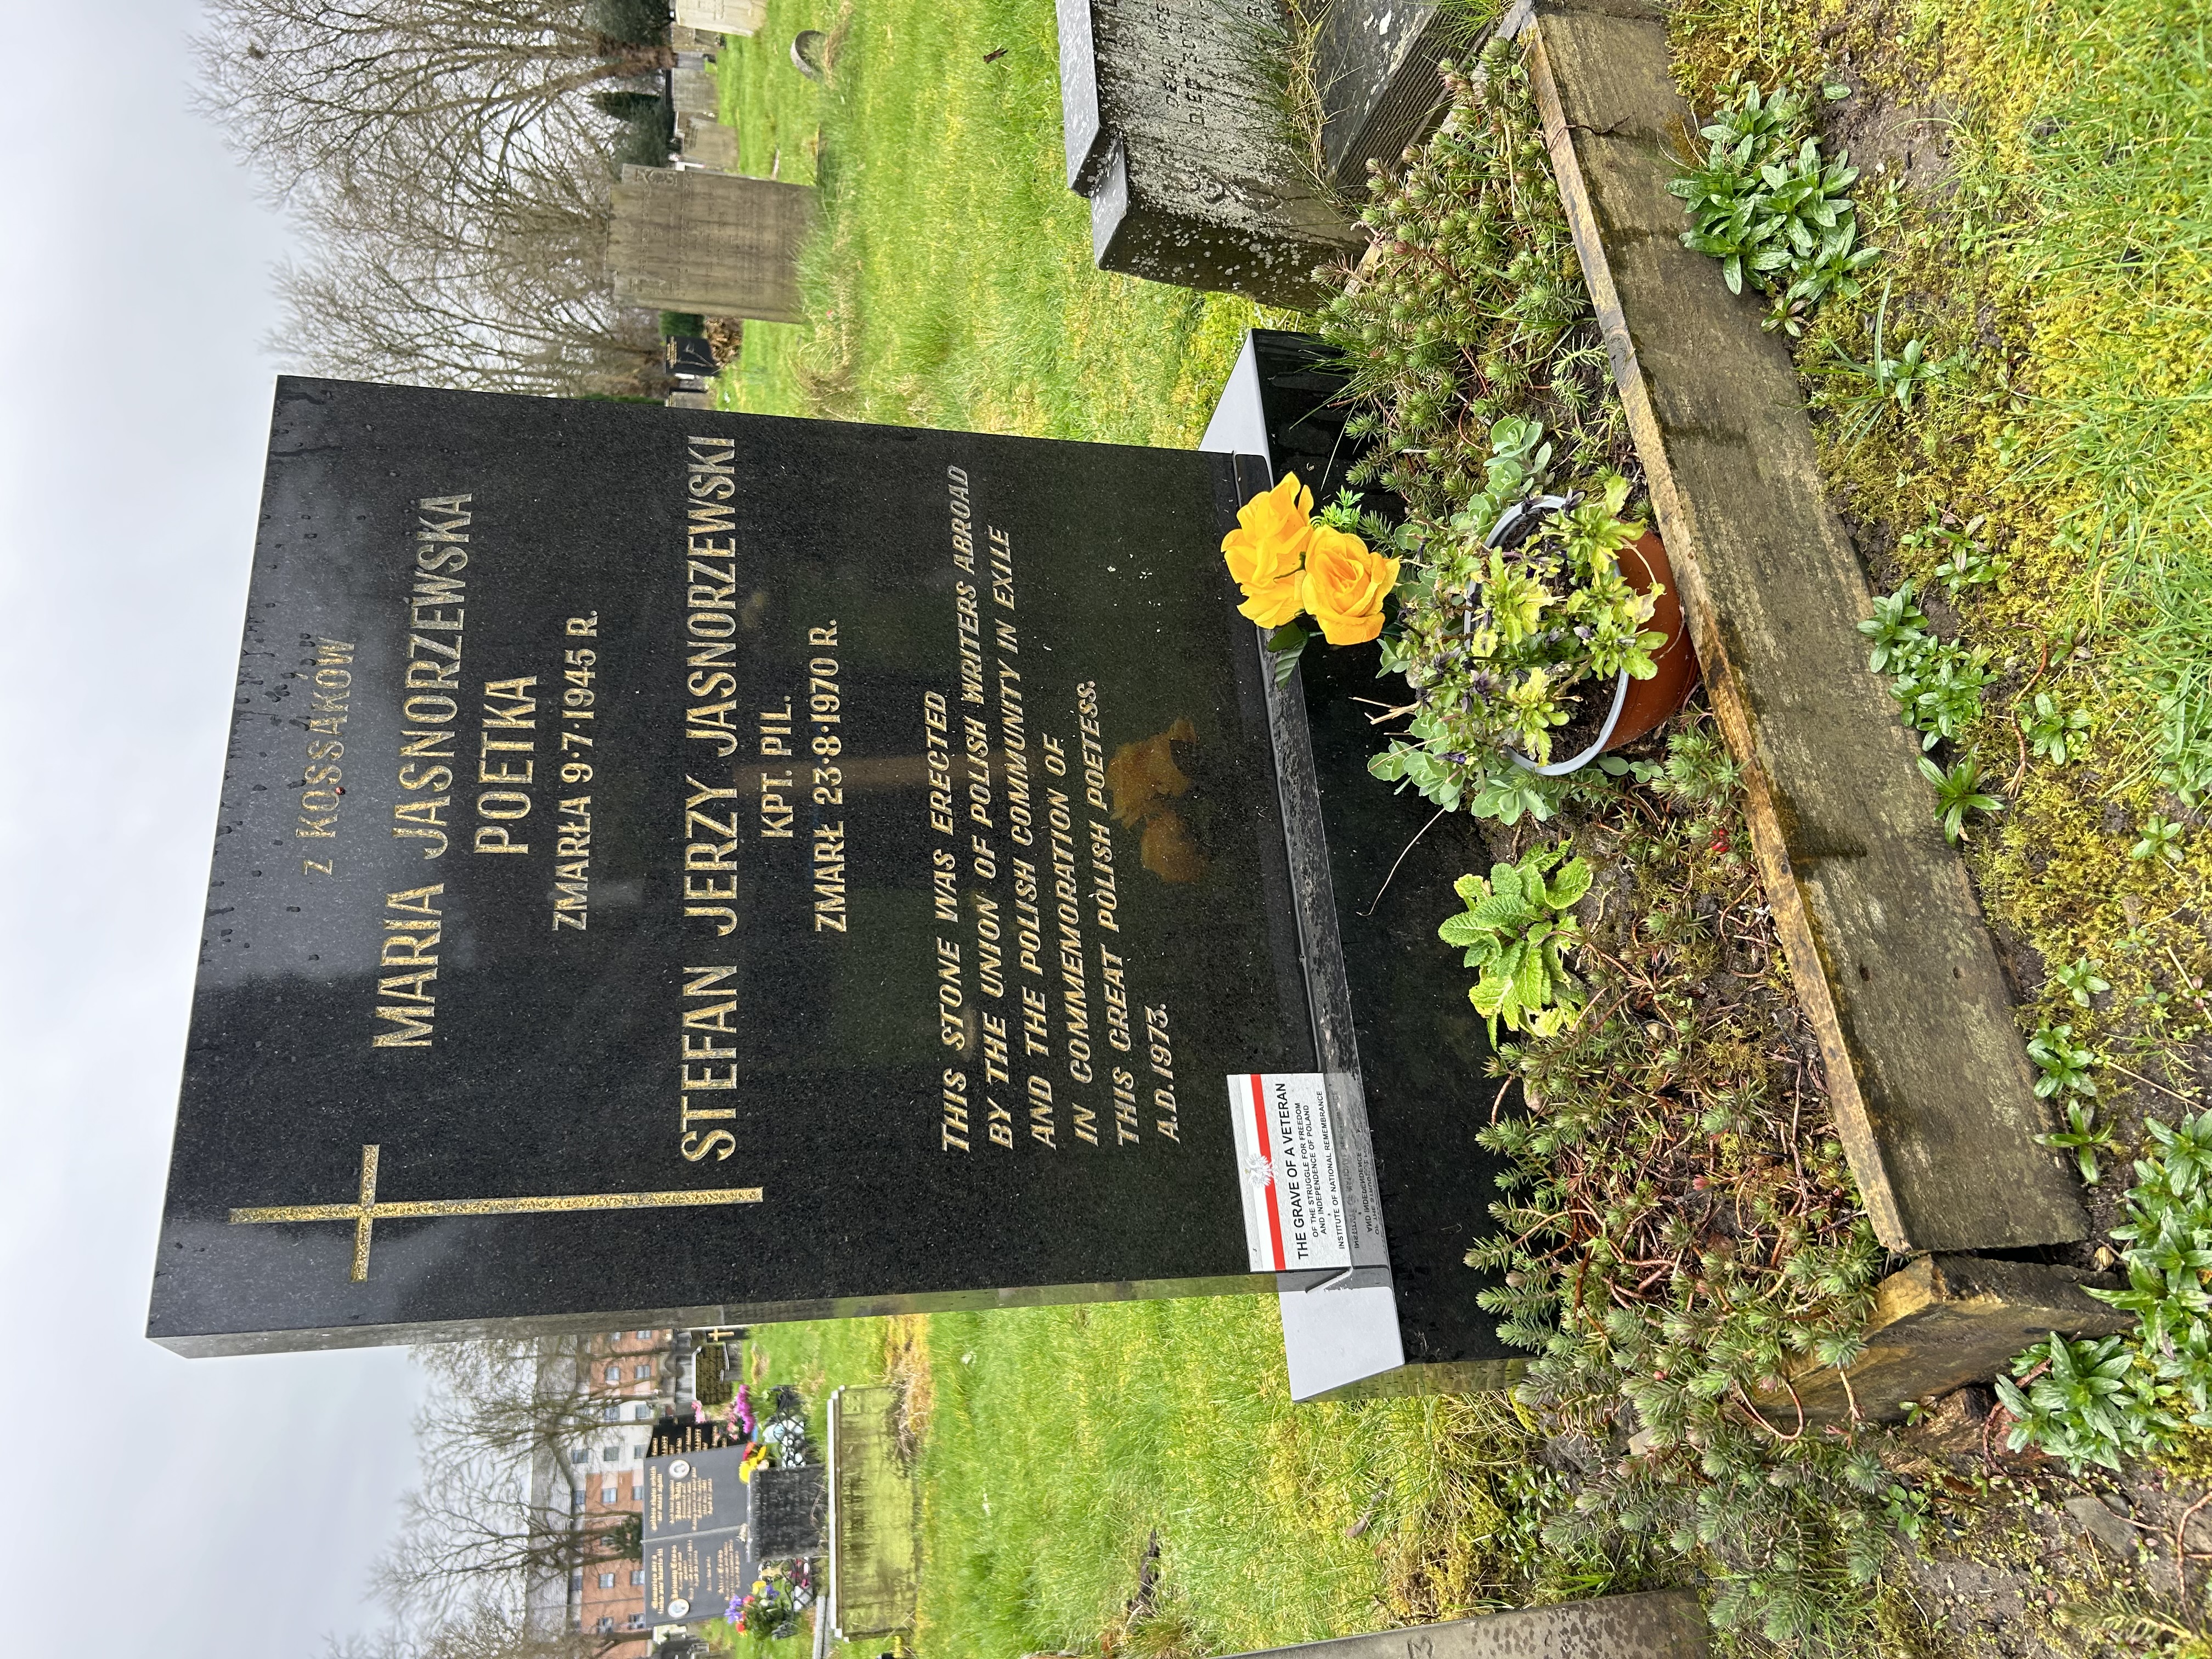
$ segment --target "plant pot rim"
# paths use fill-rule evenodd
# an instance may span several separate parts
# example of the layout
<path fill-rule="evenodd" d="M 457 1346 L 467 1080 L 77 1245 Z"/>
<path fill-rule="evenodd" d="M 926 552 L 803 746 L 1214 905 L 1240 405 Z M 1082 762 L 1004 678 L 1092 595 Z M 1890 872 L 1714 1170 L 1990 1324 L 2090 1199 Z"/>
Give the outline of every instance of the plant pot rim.
<path fill-rule="evenodd" d="M 1598 733 L 1588 747 L 1566 760 L 1540 764 L 1515 750 L 1506 751 L 1516 766 L 1542 776 L 1566 775 L 1583 768 L 1603 752 L 1619 723 L 1626 700 L 1631 677 L 1625 669 L 1618 671 L 1612 703 Z M 1525 520 L 1557 512 L 1571 505 L 1574 496 L 1547 494 L 1526 498 L 1508 506 L 1484 538 L 1484 545 L 1494 548 Z"/>

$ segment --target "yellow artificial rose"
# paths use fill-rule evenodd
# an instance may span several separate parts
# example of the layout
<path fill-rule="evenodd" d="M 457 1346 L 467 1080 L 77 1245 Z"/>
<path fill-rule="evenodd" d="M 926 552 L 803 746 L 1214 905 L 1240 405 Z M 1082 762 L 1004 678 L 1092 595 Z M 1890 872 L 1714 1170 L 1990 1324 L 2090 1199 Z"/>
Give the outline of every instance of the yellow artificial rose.
<path fill-rule="evenodd" d="M 1311 530 L 1312 493 L 1292 474 L 1288 474 L 1272 489 L 1252 499 L 1238 511 L 1238 528 L 1224 538 L 1221 547 L 1229 571 L 1249 599 L 1273 590 L 1284 580 L 1297 577 Z"/>
<path fill-rule="evenodd" d="M 1302 606 L 1321 623 L 1325 640 L 1331 645 L 1357 644 L 1375 639 L 1382 629 L 1383 602 L 1396 584 L 1401 561 L 1372 553 L 1358 536 L 1319 526 L 1310 535 L 1301 584 Z"/>
<path fill-rule="evenodd" d="M 1288 623 L 1305 608 L 1299 573 L 1295 568 L 1288 574 L 1261 586 L 1244 588 L 1248 597 L 1239 607 L 1239 612 L 1262 628 L 1273 629 Z"/>

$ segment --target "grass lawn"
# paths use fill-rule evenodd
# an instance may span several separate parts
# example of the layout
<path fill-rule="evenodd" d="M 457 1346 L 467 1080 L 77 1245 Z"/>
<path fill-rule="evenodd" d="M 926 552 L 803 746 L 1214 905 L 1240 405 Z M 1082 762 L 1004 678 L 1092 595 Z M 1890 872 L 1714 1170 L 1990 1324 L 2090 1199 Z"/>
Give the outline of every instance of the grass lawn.
<path fill-rule="evenodd" d="M 1533 1438 L 1502 1398 L 1294 1407 L 1288 1399 L 1273 1298 L 1241 1297 L 757 1328 L 752 1371 L 761 1380 L 800 1386 L 817 1423 L 830 1387 L 904 1379 L 919 1411 L 923 1556 L 916 1650 L 983 1659 L 1094 1648 L 1137 1594 L 1147 1550 L 1158 1540 L 1156 1641 L 1163 1627 L 1194 1652 L 1231 1652 L 1588 1591 L 1539 1558 L 1522 1504 L 1536 1489 Z"/>
<path fill-rule="evenodd" d="M 746 410 L 1167 446 L 1194 443 L 1255 309 L 1247 301 L 1097 272 L 1090 263 L 1089 204 L 1065 188 L 1054 12 L 1030 0 L 860 0 L 845 10 L 771 0 L 769 27 L 720 54 L 726 116 L 739 128 L 741 169 L 764 176 L 780 147 L 782 178 L 811 181 L 814 172 L 793 168 L 819 122 L 822 226 L 805 260 L 806 325 L 747 324 L 742 362 L 727 377 L 724 402 Z M 790 65 L 790 38 L 805 26 L 837 36 L 830 86 L 818 89 Z"/>

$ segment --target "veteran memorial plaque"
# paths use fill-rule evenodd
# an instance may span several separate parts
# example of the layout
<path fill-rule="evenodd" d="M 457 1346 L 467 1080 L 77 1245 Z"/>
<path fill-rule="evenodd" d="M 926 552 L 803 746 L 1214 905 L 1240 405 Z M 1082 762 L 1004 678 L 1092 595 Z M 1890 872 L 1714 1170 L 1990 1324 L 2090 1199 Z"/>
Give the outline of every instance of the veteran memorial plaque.
<path fill-rule="evenodd" d="M 247 1352 L 627 1323 L 715 1325 L 786 1317 L 1273 1286 L 1247 1249 L 1252 1170 L 1239 1166 L 1224 1079 L 1316 1071 L 1260 664 L 1216 550 L 1238 499 L 1225 456 L 290 379 L 279 382 L 149 1331 L 184 1353 Z"/>

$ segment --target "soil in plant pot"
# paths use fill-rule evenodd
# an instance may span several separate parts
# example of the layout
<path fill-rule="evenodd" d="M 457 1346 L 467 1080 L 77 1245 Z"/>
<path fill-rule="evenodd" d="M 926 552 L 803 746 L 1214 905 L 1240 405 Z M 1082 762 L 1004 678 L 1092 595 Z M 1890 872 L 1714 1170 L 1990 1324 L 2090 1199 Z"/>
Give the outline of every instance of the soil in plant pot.
<path fill-rule="evenodd" d="M 1611 710 L 1616 686 L 1612 679 L 1601 682 L 1594 677 L 1584 680 L 1568 698 L 1572 711 L 1567 725 L 1552 729 L 1551 763 L 1559 763 L 1579 755 L 1596 742 Z"/>

